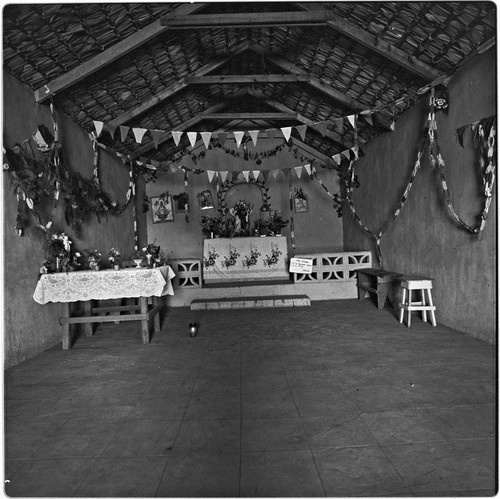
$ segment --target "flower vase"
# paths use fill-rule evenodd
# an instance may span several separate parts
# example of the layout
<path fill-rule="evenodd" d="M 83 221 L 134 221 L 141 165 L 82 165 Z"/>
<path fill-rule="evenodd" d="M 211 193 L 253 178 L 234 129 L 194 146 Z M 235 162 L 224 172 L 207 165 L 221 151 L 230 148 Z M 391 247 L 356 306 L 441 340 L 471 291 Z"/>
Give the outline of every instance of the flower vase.
<path fill-rule="evenodd" d="M 146 256 L 147 260 L 147 267 L 150 268 L 151 268 L 151 255 L 147 254 Z"/>
<path fill-rule="evenodd" d="M 57 272 L 61 272 L 61 259 L 60 257 L 56 257 L 56 264 L 55 271 Z"/>

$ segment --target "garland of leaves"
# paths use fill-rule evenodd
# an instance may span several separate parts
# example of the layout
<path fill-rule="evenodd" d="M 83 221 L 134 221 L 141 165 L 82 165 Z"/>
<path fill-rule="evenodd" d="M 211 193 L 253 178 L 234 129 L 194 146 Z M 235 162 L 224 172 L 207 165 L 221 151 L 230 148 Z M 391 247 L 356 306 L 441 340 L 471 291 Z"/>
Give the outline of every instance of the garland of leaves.
<path fill-rule="evenodd" d="M 218 188 L 217 194 L 218 200 L 218 211 L 224 216 L 228 210 L 226 200 L 226 195 L 229 190 L 234 186 L 238 184 L 237 178 L 233 178 L 235 179 L 227 180 Z M 269 193 L 269 189 L 264 182 L 258 179 L 253 179 L 249 178 L 248 182 L 245 183 L 257 185 L 260 188 L 262 197 L 262 204 L 261 211 L 269 211 L 271 206 L 269 201 L 270 199 Z M 238 172 L 234 172 L 237 177 Z"/>

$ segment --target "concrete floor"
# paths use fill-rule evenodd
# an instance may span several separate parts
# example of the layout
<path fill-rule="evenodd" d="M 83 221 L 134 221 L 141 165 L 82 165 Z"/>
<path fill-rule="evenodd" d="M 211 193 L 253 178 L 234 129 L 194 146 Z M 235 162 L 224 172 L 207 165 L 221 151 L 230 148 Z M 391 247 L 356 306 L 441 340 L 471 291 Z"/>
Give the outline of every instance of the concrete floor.
<path fill-rule="evenodd" d="M 192 312 L 185 308 L 168 310 L 161 332 L 154 336 L 150 345 L 142 345 L 138 323 L 104 324 L 98 328 L 93 338 L 79 337 L 72 350 L 62 351 L 59 346 L 5 372 L 5 492 L 10 496 L 88 497 L 219 496 L 484 496 L 496 494 L 496 349 L 491 345 L 439 325 L 436 329 L 415 316 L 410 329 L 400 325 L 392 307 L 379 311 L 370 299 L 315 302 L 311 307 Z M 201 324 L 196 338 L 188 336 L 188 323 L 195 320 Z"/>

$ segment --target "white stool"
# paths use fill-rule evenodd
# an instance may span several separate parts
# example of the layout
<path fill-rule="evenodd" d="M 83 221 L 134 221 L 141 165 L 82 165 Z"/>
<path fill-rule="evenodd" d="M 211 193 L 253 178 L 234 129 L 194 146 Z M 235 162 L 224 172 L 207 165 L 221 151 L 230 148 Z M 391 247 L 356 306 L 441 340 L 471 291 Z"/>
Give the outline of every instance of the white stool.
<path fill-rule="evenodd" d="M 427 277 L 417 276 L 413 277 L 403 276 L 401 279 L 401 285 L 403 289 L 403 294 L 402 303 L 399 304 L 399 322 L 403 324 L 404 310 L 408 311 L 407 327 L 410 327 L 411 321 L 411 311 L 422 311 L 422 318 L 424 322 L 427 322 L 427 311 L 429 311 L 431 322 L 434 327 L 436 326 L 435 312 L 436 308 L 433 303 L 431 290 L 432 288 L 432 279 Z M 421 293 L 421 301 L 412 301 L 412 291 L 418 291 L 419 289 Z"/>

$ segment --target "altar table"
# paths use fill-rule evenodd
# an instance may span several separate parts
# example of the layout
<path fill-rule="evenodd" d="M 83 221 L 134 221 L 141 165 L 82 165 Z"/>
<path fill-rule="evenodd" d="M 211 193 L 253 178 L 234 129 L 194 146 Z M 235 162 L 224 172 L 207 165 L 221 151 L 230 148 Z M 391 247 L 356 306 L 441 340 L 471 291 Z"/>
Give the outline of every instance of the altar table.
<path fill-rule="evenodd" d="M 63 306 L 62 317 L 58 320 L 62 326 L 62 339 L 63 349 L 71 349 L 71 338 L 70 325 L 78 323 L 84 324 L 86 337 L 92 336 L 92 323 L 141 320 L 142 340 L 144 344 L 150 343 L 150 320 L 154 319 L 154 332 L 160 332 L 160 297 L 174 294 L 171 281 L 175 274 L 168 265 L 156 268 L 133 268 L 116 270 L 84 271 L 54 273 L 41 275 L 36 287 L 33 297 L 35 301 L 41 304 L 52 302 L 61 302 Z M 121 299 L 122 298 L 139 298 L 139 305 L 96 307 L 91 306 L 93 300 Z M 83 315 L 70 315 L 70 302 L 82 301 L 84 305 Z M 120 315 L 120 312 L 129 312 L 129 315 Z M 148 297 L 152 302 L 152 308 L 148 304 Z M 112 315 L 96 315 L 110 312 Z"/>
<path fill-rule="evenodd" d="M 272 280 L 289 279 L 287 245 L 287 238 L 282 236 L 274 237 L 247 237 L 225 238 L 204 239 L 203 246 L 203 276 L 205 283 L 232 281 Z"/>

